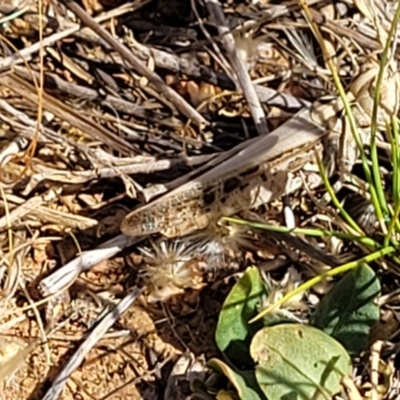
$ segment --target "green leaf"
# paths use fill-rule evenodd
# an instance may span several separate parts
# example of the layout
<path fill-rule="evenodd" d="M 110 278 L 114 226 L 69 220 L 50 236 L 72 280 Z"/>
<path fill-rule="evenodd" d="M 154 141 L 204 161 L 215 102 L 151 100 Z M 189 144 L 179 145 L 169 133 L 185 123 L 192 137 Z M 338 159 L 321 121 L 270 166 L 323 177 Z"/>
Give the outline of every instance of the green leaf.
<path fill-rule="evenodd" d="M 268 400 L 330 400 L 333 395 L 341 391 L 340 381 L 345 376 L 351 374 L 352 370 L 351 359 L 342 345 L 319 329 L 301 324 L 282 324 L 271 327 L 266 327 L 256 333 L 250 347 L 250 353 L 257 364 L 255 374 L 258 383 Z"/>
<path fill-rule="evenodd" d="M 248 364 L 252 365 L 252 361 L 249 355 L 249 347 L 251 339 L 255 332 L 263 326 L 262 322 L 248 325 L 248 321 L 258 313 L 257 308 L 266 292 L 257 267 L 251 267 L 246 270 L 244 274 L 231 290 L 224 303 L 220 313 L 216 331 L 216 343 L 221 352 L 223 352 L 230 361 L 237 365 L 244 365 Z"/>
<path fill-rule="evenodd" d="M 329 292 L 321 301 L 318 305 L 310 320 L 310 324 L 321 329 L 326 333 L 338 340 L 347 350 L 353 356 L 358 355 L 361 351 L 365 350 L 368 344 L 368 338 L 371 327 L 379 321 L 379 308 L 374 302 L 375 298 L 380 294 L 380 285 L 375 273 L 368 265 L 365 264 L 347 273 Z"/>
<path fill-rule="evenodd" d="M 208 361 L 207 366 L 224 375 L 225 375 L 230 382 L 236 390 L 238 395 L 241 400 L 266 400 L 262 392 L 258 393 L 259 389 L 256 381 L 254 378 L 254 371 L 245 371 L 239 372 L 235 371 L 226 364 L 221 361 L 217 359 L 212 359 Z"/>

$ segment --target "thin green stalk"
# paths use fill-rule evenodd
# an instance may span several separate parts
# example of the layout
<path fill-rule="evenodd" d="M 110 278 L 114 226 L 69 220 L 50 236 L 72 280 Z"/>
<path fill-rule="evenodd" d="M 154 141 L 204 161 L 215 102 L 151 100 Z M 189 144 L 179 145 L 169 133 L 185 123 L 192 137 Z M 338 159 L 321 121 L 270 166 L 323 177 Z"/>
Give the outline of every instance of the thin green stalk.
<path fill-rule="evenodd" d="M 384 239 L 384 246 L 388 245 L 390 241 L 394 245 L 399 244 L 393 235 L 395 228 L 398 233 L 400 229 L 399 225 L 400 203 L 400 193 L 399 191 L 400 187 L 399 160 L 399 147 L 398 143 L 399 137 L 398 126 L 398 122 L 396 117 L 392 117 L 392 125 L 387 127 L 387 133 L 391 146 L 392 172 L 393 170 L 392 181 L 392 192 L 394 206 L 394 210 L 389 224 L 388 231 Z"/>
<path fill-rule="evenodd" d="M 357 125 L 345 92 L 340 80 L 336 67 L 329 56 L 329 53 L 326 48 L 324 40 L 320 32 L 318 27 L 313 20 L 308 6 L 305 0 L 298 0 L 302 6 L 306 19 L 315 35 L 321 47 L 325 61 L 331 72 L 336 87 L 342 100 L 348 121 L 350 125 L 353 136 L 359 151 L 365 176 L 367 181 L 372 203 L 375 209 L 375 212 L 379 222 L 384 226 L 384 220 L 382 211 L 378 197 L 375 189 L 372 175 L 368 163 L 360 136 L 357 129 Z"/>
<path fill-rule="evenodd" d="M 392 162 L 393 168 L 392 189 L 393 201 L 395 205 L 400 202 L 400 184 L 399 161 L 399 122 L 396 117 L 393 117 L 392 120 L 393 135 L 391 138 L 391 142 Z"/>
<path fill-rule="evenodd" d="M 392 237 L 392 235 L 396 222 L 398 219 L 400 212 L 400 202 L 398 202 L 397 204 L 396 202 L 394 213 L 391 220 L 389 224 L 388 231 L 384 239 L 384 247 L 388 246 L 390 241 L 396 246 L 398 242 Z"/>
<path fill-rule="evenodd" d="M 240 219 L 228 217 L 224 217 L 223 220 L 227 222 L 233 223 L 238 225 L 247 226 L 254 229 L 259 229 L 279 233 L 292 233 L 297 235 L 301 235 L 317 237 L 336 237 L 344 240 L 355 241 L 374 249 L 381 249 L 381 244 L 366 236 L 359 236 L 337 231 L 322 230 L 318 229 L 304 228 L 289 228 L 282 226 L 278 226 L 261 223 L 247 221 Z"/>
<path fill-rule="evenodd" d="M 320 173 L 326 189 L 329 194 L 332 201 L 334 205 L 339 211 L 347 222 L 355 231 L 361 235 L 365 234 L 358 225 L 351 217 L 343 207 L 337 198 L 336 194 L 333 188 L 330 183 L 326 173 L 322 162 L 317 152 L 315 152 Z"/>
<path fill-rule="evenodd" d="M 343 265 L 330 270 L 309 280 L 284 296 L 278 301 L 271 305 L 261 312 L 255 317 L 248 322 L 251 323 L 258 321 L 266 315 L 282 305 L 295 296 L 311 288 L 315 285 L 321 282 L 327 278 L 335 276 L 341 274 L 359 266 L 363 264 L 367 264 L 384 256 L 391 253 L 395 252 L 395 247 L 387 247 L 385 248 L 370 254 L 358 260 L 347 263 Z"/>
<path fill-rule="evenodd" d="M 371 139 L 370 148 L 373 172 L 375 186 L 380 204 L 385 214 L 388 215 L 389 213 L 380 173 L 376 137 L 378 122 L 378 109 L 380 104 L 381 88 L 385 71 L 388 61 L 388 56 L 391 45 L 391 39 L 395 37 L 400 15 L 400 0 L 399 2 L 392 22 L 381 58 L 374 96 L 371 125 Z"/>

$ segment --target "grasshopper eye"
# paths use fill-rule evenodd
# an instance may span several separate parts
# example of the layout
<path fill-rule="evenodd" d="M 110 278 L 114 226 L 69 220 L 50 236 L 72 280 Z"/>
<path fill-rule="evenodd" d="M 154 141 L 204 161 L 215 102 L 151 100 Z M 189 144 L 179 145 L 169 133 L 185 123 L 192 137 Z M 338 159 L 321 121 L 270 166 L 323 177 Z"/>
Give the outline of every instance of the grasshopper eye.
<path fill-rule="evenodd" d="M 156 229 L 157 224 L 154 218 L 148 215 L 147 214 L 144 224 L 146 231 L 154 231 L 152 230 Z"/>
<path fill-rule="evenodd" d="M 133 211 L 135 212 L 127 215 L 121 224 L 120 229 L 125 235 L 132 236 L 141 236 L 149 234 L 156 233 L 159 231 L 159 225 L 154 217 L 148 212 Z"/>

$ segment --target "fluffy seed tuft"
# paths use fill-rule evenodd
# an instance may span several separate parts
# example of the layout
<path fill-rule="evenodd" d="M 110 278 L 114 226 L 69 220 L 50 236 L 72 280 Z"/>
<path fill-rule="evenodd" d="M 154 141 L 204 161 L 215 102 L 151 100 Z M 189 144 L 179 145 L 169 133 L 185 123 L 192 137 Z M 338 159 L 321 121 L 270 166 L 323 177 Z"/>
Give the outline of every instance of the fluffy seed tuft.
<path fill-rule="evenodd" d="M 193 257 L 193 248 L 188 246 L 186 242 L 178 241 L 171 242 L 163 241 L 151 243 L 153 249 L 139 248 L 144 256 L 144 262 L 145 266 L 140 269 L 140 275 L 147 283 L 149 290 L 148 302 L 165 301 L 174 296 L 181 294 L 188 288 L 197 289 L 202 288 L 202 274 L 199 267 L 199 261 Z"/>

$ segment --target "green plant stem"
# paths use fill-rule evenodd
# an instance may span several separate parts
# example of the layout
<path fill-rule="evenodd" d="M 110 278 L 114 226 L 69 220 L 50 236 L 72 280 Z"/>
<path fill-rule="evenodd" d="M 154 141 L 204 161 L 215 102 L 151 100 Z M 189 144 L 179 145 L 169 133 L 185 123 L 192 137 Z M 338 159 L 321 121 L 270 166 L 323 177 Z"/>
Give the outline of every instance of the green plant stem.
<path fill-rule="evenodd" d="M 396 36 L 396 31 L 400 16 L 400 2 L 399 0 L 397 8 L 388 33 L 388 37 L 385 44 L 384 50 L 381 56 L 379 71 L 376 83 L 373 106 L 371 124 L 371 141 L 370 146 L 372 165 L 373 169 L 374 183 L 380 204 L 385 214 L 389 214 L 379 168 L 379 163 L 376 140 L 376 136 L 378 123 L 378 109 L 380 104 L 381 88 L 386 67 L 388 60 L 388 56 L 391 45 L 392 38 Z"/>
<path fill-rule="evenodd" d="M 337 198 L 334 190 L 330 183 L 319 155 L 316 151 L 315 153 L 319 168 L 320 173 L 324 184 L 329 194 L 332 201 L 335 206 L 339 211 L 350 226 L 352 228 L 361 235 L 364 235 L 364 233 L 358 225 L 351 217 L 343 207 Z"/>
<path fill-rule="evenodd" d="M 373 249 L 380 249 L 381 245 L 377 242 L 370 238 L 365 236 L 359 236 L 346 233 L 342 232 L 305 228 L 295 228 L 291 229 L 286 227 L 281 226 L 277 226 L 254 222 L 247 221 L 235 218 L 228 217 L 224 217 L 223 220 L 232 223 L 247 226 L 251 228 L 264 230 L 273 232 L 282 233 L 291 233 L 299 235 L 303 235 L 317 237 L 335 237 L 346 240 L 358 242 Z"/>
<path fill-rule="evenodd" d="M 295 296 L 309 289 L 315 285 L 329 277 L 332 277 L 341 274 L 359 266 L 365 263 L 367 264 L 384 256 L 394 252 L 396 248 L 392 247 L 387 247 L 385 248 L 370 254 L 358 260 L 351 262 L 347 263 L 343 265 L 330 270 L 309 280 L 294 290 L 290 292 L 281 299 L 267 308 L 261 312 L 255 317 L 248 322 L 251 323 L 258 321 L 266 315 L 282 305 Z"/>
<path fill-rule="evenodd" d="M 396 239 L 393 235 L 393 233 L 395 230 L 399 231 L 400 198 L 399 190 L 400 188 L 399 179 L 399 150 L 398 141 L 399 137 L 398 132 L 398 123 L 397 119 L 393 116 L 391 126 L 388 126 L 386 131 L 391 145 L 391 149 L 392 169 L 393 173 L 392 178 L 392 192 L 394 207 L 391 217 L 387 232 L 384 239 L 384 246 L 386 246 L 390 243 L 396 246 L 398 243 Z"/>
<path fill-rule="evenodd" d="M 392 188 L 393 201 L 395 205 L 399 202 L 400 198 L 400 186 L 399 161 L 399 122 L 396 117 L 393 117 L 391 126 L 393 129 L 393 136 L 390 131 L 390 138 L 391 146 L 393 171 Z"/>
<path fill-rule="evenodd" d="M 332 60 L 327 49 L 323 38 L 318 27 L 313 20 L 310 10 L 305 0 L 299 0 L 308 23 L 322 49 L 324 59 L 330 70 L 336 87 L 342 100 L 348 121 L 350 125 L 352 134 L 359 151 L 365 176 L 367 181 L 372 203 L 374 206 L 375 212 L 378 220 L 384 225 L 384 219 L 379 200 L 375 189 L 372 175 L 368 163 L 360 136 L 357 129 L 357 125 L 344 89 L 341 83 L 337 69 Z"/>

